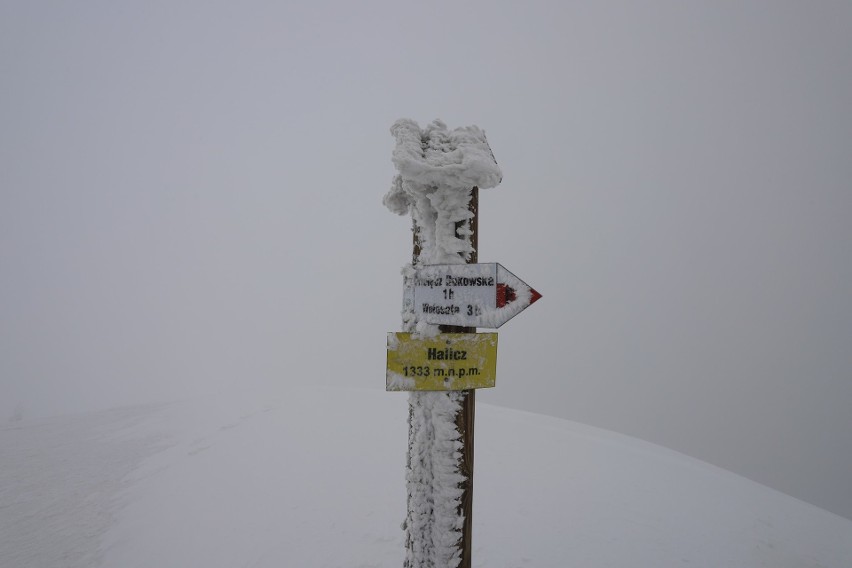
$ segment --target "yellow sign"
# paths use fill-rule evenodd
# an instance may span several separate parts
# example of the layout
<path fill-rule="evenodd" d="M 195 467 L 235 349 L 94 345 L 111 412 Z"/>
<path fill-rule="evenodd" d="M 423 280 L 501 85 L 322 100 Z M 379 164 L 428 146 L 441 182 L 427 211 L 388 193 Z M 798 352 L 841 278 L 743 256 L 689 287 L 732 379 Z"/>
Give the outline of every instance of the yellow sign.
<path fill-rule="evenodd" d="M 410 333 L 388 333 L 386 391 L 451 391 L 493 387 L 496 379 L 497 333 L 440 334 L 432 338 L 412 338 Z"/>

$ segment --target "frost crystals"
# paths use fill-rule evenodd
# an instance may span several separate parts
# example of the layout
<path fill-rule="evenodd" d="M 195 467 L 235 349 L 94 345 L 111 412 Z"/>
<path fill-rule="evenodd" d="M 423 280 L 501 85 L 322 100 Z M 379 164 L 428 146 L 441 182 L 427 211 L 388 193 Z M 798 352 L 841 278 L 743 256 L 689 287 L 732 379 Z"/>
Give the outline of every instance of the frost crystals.
<path fill-rule="evenodd" d="M 473 187 L 492 188 L 500 183 L 502 174 L 494 158 L 483 131 L 474 125 L 449 131 L 443 122 L 436 120 L 423 130 L 413 120 L 401 119 L 390 130 L 397 142 L 391 159 L 399 172 L 382 202 L 391 211 L 399 215 L 411 213 L 420 243 L 420 254 L 415 265 L 403 268 L 403 277 L 409 284 L 417 266 L 439 264 L 465 264 L 472 252 L 469 204 Z M 406 568 L 456 568 L 461 560 L 460 543 L 464 522 L 461 512 L 462 486 L 466 480 L 459 467 L 463 445 L 456 421 L 464 395 L 460 392 L 412 392 L 409 396 L 409 446 L 407 470 L 408 513 L 403 526 L 406 532 Z M 404 298 L 403 329 L 427 337 L 439 334 L 439 327 L 416 319 L 411 298 Z"/>

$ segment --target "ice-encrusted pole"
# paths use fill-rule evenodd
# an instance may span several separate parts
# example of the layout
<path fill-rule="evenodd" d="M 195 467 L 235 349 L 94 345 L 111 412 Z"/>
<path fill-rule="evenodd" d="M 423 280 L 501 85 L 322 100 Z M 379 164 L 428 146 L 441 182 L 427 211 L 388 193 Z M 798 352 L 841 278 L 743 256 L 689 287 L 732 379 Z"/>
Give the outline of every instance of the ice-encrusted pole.
<path fill-rule="evenodd" d="M 502 176 L 483 132 L 474 126 L 449 131 L 441 121 L 435 121 L 423 130 L 412 120 L 399 120 L 390 129 L 397 142 L 392 159 L 399 172 L 383 203 L 396 214 L 412 214 L 414 247 L 411 267 L 404 269 L 405 275 L 419 265 L 477 263 L 478 187 L 489 188 L 498 185 Z M 412 392 L 409 396 L 409 435 L 406 477 L 408 500 L 404 527 L 406 534 L 406 568 L 469 568 L 471 564 L 471 547 L 473 472 L 473 447 L 475 390 L 455 392 Z M 473 333 L 475 328 L 430 325 L 417 319 L 414 310 L 402 314 L 403 330 L 431 337 L 439 333 Z"/>

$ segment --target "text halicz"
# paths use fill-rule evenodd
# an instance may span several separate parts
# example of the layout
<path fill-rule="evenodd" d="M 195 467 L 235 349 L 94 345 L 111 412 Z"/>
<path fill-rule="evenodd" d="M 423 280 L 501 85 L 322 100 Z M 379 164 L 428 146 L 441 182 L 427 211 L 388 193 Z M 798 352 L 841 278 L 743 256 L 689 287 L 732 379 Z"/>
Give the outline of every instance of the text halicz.
<path fill-rule="evenodd" d="M 467 351 L 461 350 L 452 350 L 448 348 L 441 350 L 434 348 L 427 348 L 427 360 L 467 360 Z"/>

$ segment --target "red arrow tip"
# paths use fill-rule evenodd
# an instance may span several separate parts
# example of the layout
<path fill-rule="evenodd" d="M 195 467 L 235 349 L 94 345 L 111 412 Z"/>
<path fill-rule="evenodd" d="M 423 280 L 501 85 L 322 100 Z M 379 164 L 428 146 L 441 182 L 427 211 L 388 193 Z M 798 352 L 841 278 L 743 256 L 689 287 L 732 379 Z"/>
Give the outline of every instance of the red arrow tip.
<path fill-rule="evenodd" d="M 531 288 L 530 289 L 531 294 L 530 305 L 534 303 L 543 296 L 535 290 Z"/>
<path fill-rule="evenodd" d="M 499 309 L 514 301 L 517 299 L 516 291 L 504 283 L 497 283 L 497 291 L 496 304 Z M 530 287 L 531 298 L 528 305 L 530 305 L 542 297 L 542 295 Z"/>

